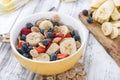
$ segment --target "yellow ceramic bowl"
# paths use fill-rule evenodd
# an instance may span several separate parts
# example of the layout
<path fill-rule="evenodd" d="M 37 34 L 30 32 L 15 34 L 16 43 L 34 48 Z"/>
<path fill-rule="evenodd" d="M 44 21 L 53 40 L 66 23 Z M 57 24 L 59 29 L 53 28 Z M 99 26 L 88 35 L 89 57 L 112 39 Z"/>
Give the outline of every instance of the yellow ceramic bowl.
<path fill-rule="evenodd" d="M 71 68 L 81 57 L 83 50 L 85 46 L 86 40 L 86 29 L 82 26 L 81 26 L 79 21 L 76 20 L 70 16 L 65 15 L 63 14 L 52 12 L 47 12 L 45 13 L 40 13 L 32 15 L 21 20 L 16 26 L 17 27 L 14 27 L 10 35 L 10 40 L 11 46 L 13 50 L 14 54 L 17 59 L 22 65 L 23 66 L 27 69 L 33 72 L 45 75 L 49 75 L 56 74 L 63 72 Z M 51 19 L 53 15 L 54 15 L 57 14 L 60 16 L 61 20 L 61 22 L 62 22 L 67 25 L 71 26 L 74 30 L 77 30 L 79 35 L 80 35 L 81 41 L 81 47 L 74 53 L 70 56 L 66 58 L 60 60 L 48 62 L 42 62 L 42 61 L 40 62 L 31 60 L 26 58 L 19 54 L 15 47 L 17 43 L 15 42 L 17 42 L 17 38 L 19 34 L 21 29 L 26 26 L 24 25 L 28 22 L 32 22 L 34 24 L 36 20 L 41 19 L 39 18 L 44 18 Z"/>

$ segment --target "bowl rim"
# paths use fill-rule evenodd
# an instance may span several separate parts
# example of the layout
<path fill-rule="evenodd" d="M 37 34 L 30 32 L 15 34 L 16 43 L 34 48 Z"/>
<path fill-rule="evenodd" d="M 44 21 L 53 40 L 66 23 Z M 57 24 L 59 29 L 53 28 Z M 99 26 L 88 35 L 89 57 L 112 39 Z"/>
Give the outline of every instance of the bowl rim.
<path fill-rule="evenodd" d="M 27 58 L 21 55 L 17 50 L 13 43 L 13 35 L 12 35 L 15 30 L 16 30 L 16 26 L 18 25 L 25 19 L 36 16 L 43 14 L 46 14 L 44 15 L 49 14 L 54 14 L 63 15 L 70 18 L 76 22 L 76 23 L 80 25 L 80 22 L 71 16 L 70 15 L 66 15 L 62 13 L 56 12 L 39 12 L 41 13 L 36 13 L 23 18 L 22 18 L 12 30 L 10 33 L 10 43 L 13 50 L 15 54 L 19 55 L 20 57 L 28 61 L 37 63 L 41 63 L 46 64 L 47 63 L 48 64 L 61 62 L 70 58 L 80 51 L 85 45 L 87 39 L 86 35 L 87 37 L 87 33 L 85 32 L 85 27 L 82 27 L 84 30 L 83 29 L 84 35 L 85 35 L 80 47 L 76 52 L 72 53 L 73 54 L 65 58 L 59 60 L 53 61 L 38 61 L 30 59 Z"/>

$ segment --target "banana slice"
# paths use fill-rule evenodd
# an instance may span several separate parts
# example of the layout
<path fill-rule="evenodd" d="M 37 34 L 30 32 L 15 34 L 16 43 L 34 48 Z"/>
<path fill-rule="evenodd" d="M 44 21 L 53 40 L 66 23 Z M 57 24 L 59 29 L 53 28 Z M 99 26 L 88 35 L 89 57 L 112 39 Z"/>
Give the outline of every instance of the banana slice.
<path fill-rule="evenodd" d="M 114 21 L 116 22 L 112 22 L 113 27 L 115 27 L 120 28 L 120 21 Z"/>
<path fill-rule="evenodd" d="M 64 53 L 67 54 L 71 54 L 75 52 L 76 50 L 76 44 L 74 38 L 65 38 L 65 40 L 63 40 L 60 44 L 60 52 L 64 54 Z"/>
<path fill-rule="evenodd" d="M 95 9 L 101 6 L 106 0 L 92 0 L 91 8 Z"/>
<path fill-rule="evenodd" d="M 94 18 L 92 19 L 94 19 L 100 23 L 106 22 L 109 21 L 111 15 L 114 9 L 115 8 L 112 0 L 108 0 L 100 6 L 95 12 Z"/>
<path fill-rule="evenodd" d="M 109 22 L 104 22 L 102 25 L 101 29 L 104 35 L 108 36 L 109 35 L 112 33 L 112 24 Z"/>
<path fill-rule="evenodd" d="M 53 42 L 47 50 L 46 53 L 48 53 L 50 55 L 54 53 L 60 49 L 58 48 L 60 48 L 58 44 L 54 43 Z"/>
<path fill-rule="evenodd" d="M 119 34 L 120 36 L 120 28 L 118 28 Z"/>
<path fill-rule="evenodd" d="M 59 27 L 55 27 L 54 30 L 56 33 L 64 34 L 64 37 L 69 31 L 69 30 L 67 26 L 61 26 Z"/>
<path fill-rule="evenodd" d="M 26 36 L 26 42 L 30 42 L 28 43 L 32 46 L 36 46 L 37 44 L 38 43 L 44 39 L 44 36 L 42 34 L 35 32 L 33 32 L 29 34 Z"/>
<path fill-rule="evenodd" d="M 59 43 L 62 39 L 63 38 L 57 37 L 55 38 L 54 38 L 52 42 L 55 43 Z"/>
<path fill-rule="evenodd" d="M 116 7 L 111 15 L 111 19 L 114 21 L 116 21 L 120 19 L 120 14 L 117 8 Z"/>
<path fill-rule="evenodd" d="M 119 6 L 120 6 L 120 0 L 113 0 L 114 3 L 116 7 Z"/>
<path fill-rule="evenodd" d="M 50 61 L 50 58 L 48 54 L 46 53 L 42 53 L 40 54 L 39 55 L 39 56 L 35 58 L 33 58 L 33 60 L 38 61 Z"/>
<path fill-rule="evenodd" d="M 38 52 L 34 49 L 30 50 L 30 52 L 31 56 L 35 58 L 39 56 Z"/>
<path fill-rule="evenodd" d="M 53 26 L 52 22 L 48 20 L 45 20 L 41 22 L 39 26 L 40 29 L 48 30 L 49 28 L 53 28 Z"/>
<path fill-rule="evenodd" d="M 114 27 L 112 28 L 112 32 L 110 36 L 111 39 L 117 38 L 119 34 L 119 32 L 118 28 Z"/>

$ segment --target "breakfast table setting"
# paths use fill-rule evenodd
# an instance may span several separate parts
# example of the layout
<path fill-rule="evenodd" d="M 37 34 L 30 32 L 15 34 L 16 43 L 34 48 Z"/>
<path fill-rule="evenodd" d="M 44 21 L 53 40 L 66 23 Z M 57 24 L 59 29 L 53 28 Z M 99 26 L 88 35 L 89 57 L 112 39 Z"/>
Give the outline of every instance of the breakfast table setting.
<path fill-rule="evenodd" d="M 116 29 L 120 27 L 115 28 L 111 28 L 111 32 L 110 33 L 110 29 L 107 33 L 108 26 L 106 25 L 112 26 L 113 23 L 116 26 L 112 21 L 113 20 L 118 20 L 119 16 L 117 16 L 117 19 L 114 16 L 114 14 L 117 15 L 119 14 L 115 14 L 119 8 L 114 6 L 113 2 L 118 0 L 93 0 L 93 3 L 92 0 L 0 0 L 0 80 L 120 80 L 120 75 L 119 77 L 120 71 L 120 58 L 119 52 L 120 54 L 120 50 L 119 44 L 120 44 L 118 35 L 120 31 L 113 31 L 113 33 L 112 34 L 112 30 L 118 30 Z M 45 68 L 44 67 L 43 72 L 38 72 L 35 70 L 30 70 L 35 68 L 32 68 L 29 66 L 34 66 L 35 63 L 29 65 L 29 63 L 23 61 L 22 59 L 24 59 L 29 62 L 30 62 L 30 60 L 23 57 L 17 57 L 22 55 L 16 54 L 14 50 L 15 49 L 13 44 L 16 44 L 14 39 L 20 30 L 19 31 L 21 25 L 24 27 L 26 27 L 21 24 L 31 20 L 34 22 L 34 19 L 38 19 L 37 17 L 33 19 L 33 16 L 39 16 L 41 15 L 47 17 L 45 16 L 50 16 L 54 14 L 54 13 L 59 14 L 60 14 L 61 20 L 68 24 L 74 24 L 76 28 L 77 26 L 77 22 L 81 28 L 77 30 L 79 34 L 80 31 L 81 42 L 83 42 L 81 44 L 83 48 L 83 53 L 81 48 L 77 50 L 81 50 L 81 57 L 78 62 L 80 64 L 79 68 L 80 67 L 82 66 L 82 70 L 84 78 L 79 78 L 75 79 L 71 78 L 67 79 L 61 78 L 62 79 L 53 78 L 55 79 L 50 78 L 52 77 L 56 75 L 51 75 L 56 71 L 52 67 L 50 71 L 53 69 L 53 72 L 49 73 L 49 71 L 44 73 Z M 111 6 L 106 9 L 111 9 L 111 10 L 108 10 L 107 16 L 111 13 L 112 15 L 112 7 L 116 9 L 115 10 L 113 9 L 113 14 L 110 19 L 112 18 L 113 19 L 106 22 L 105 24 L 106 20 L 102 21 L 103 18 L 100 20 L 96 19 L 96 17 L 103 16 L 98 13 L 99 15 L 94 15 L 98 12 L 107 4 L 107 6 L 110 4 L 111 2 Z M 41 75 L 43 74 L 47 74 L 47 75 L 51 74 L 49 79 L 42 79 L 41 76 L 46 78 L 46 75 Z M 3 4 L 2 1 L 5 3 L 12 1 L 9 6 Z M 65 63 L 65 65 L 60 65 L 63 66 L 69 66 L 66 64 L 70 64 L 72 67 L 73 65 L 71 60 L 71 63 Z M 120 6 L 119 1 L 119 0 L 118 1 L 118 5 L 116 1 L 115 5 Z M 71 58 L 75 55 L 71 55 L 68 58 Z M 70 76 L 75 75 L 72 73 L 70 73 Z M 70 22 L 67 22 L 71 19 L 74 19 Z M 102 32 L 100 28 L 100 27 L 102 24 Z M 55 67 L 55 66 L 59 68 L 57 65 L 51 65 Z M 91 15 L 95 18 L 91 19 Z M 69 69 L 74 69 L 71 67 L 69 67 Z M 73 62 L 76 61 L 74 58 Z M 60 70 L 59 69 L 57 74 L 58 74 Z M 65 17 L 62 18 L 61 15 Z M 68 69 L 64 67 L 67 71 Z M 97 3 L 97 6 L 94 4 Z M 102 10 L 100 13 L 102 14 Z M 10 41 L 9 43 L 9 39 L 11 39 Z M 48 66 L 46 67 L 50 67 L 52 66 Z M 66 60 L 67 58 L 65 59 L 62 60 Z M 15 5 L 15 7 L 12 6 Z M 14 4 L 12 3 L 15 2 Z M 64 19 L 67 18 L 69 19 Z M 84 34 L 81 33 L 83 32 Z"/>

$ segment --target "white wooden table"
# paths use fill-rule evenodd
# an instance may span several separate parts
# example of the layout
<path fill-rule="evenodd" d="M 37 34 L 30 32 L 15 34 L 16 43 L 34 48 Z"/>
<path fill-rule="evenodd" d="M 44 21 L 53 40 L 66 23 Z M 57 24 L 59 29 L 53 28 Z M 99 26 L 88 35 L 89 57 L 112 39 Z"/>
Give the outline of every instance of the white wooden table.
<path fill-rule="evenodd" d="M 94 37 L 92 34 L 87 31 L 87 28 L 86 30 L 88 33 L 88 40 L 86 49 L 84 54 L 83 55 L 83 61 L 85 65 L 85 69 L 87 73 L 87 80 L 120 80 L 120 69 L 115 62 L 108 54 L 104 49 Z M 38 75 L 34 73 L 27 70 L 20 65 L 14 56 L 11 49 L 10 44 L 3 43 L 0 49 L 0 80 L 37 80 L 37 77 Z M 11 31 L 12 29 L 17 23 L 21 19 L 32 14 L 40 12 L 47 12 L 49 9 L 57 4 L 58 0 L 32 0 L 26 5 L 13 13 L 12 13 L 5 15 L 1 15 L 0 18 L 0 33 L 5 33 Z M 57 7 L 57 11 L 61 13 L 65 13 L 66 15 L 70 15 L 74 17 L 74 18 L 79 20 L 78 16 L 79 12 L 83 10 L 84 9 L 88 9 L 90 5 L 91 1 L 92 0 L 78 0 L 77 2 L 71 3 L 59 3 L 61 4 Z M 81 26 L 85 27 L 80 21 L 79 21 L 81 24 Z"/>

